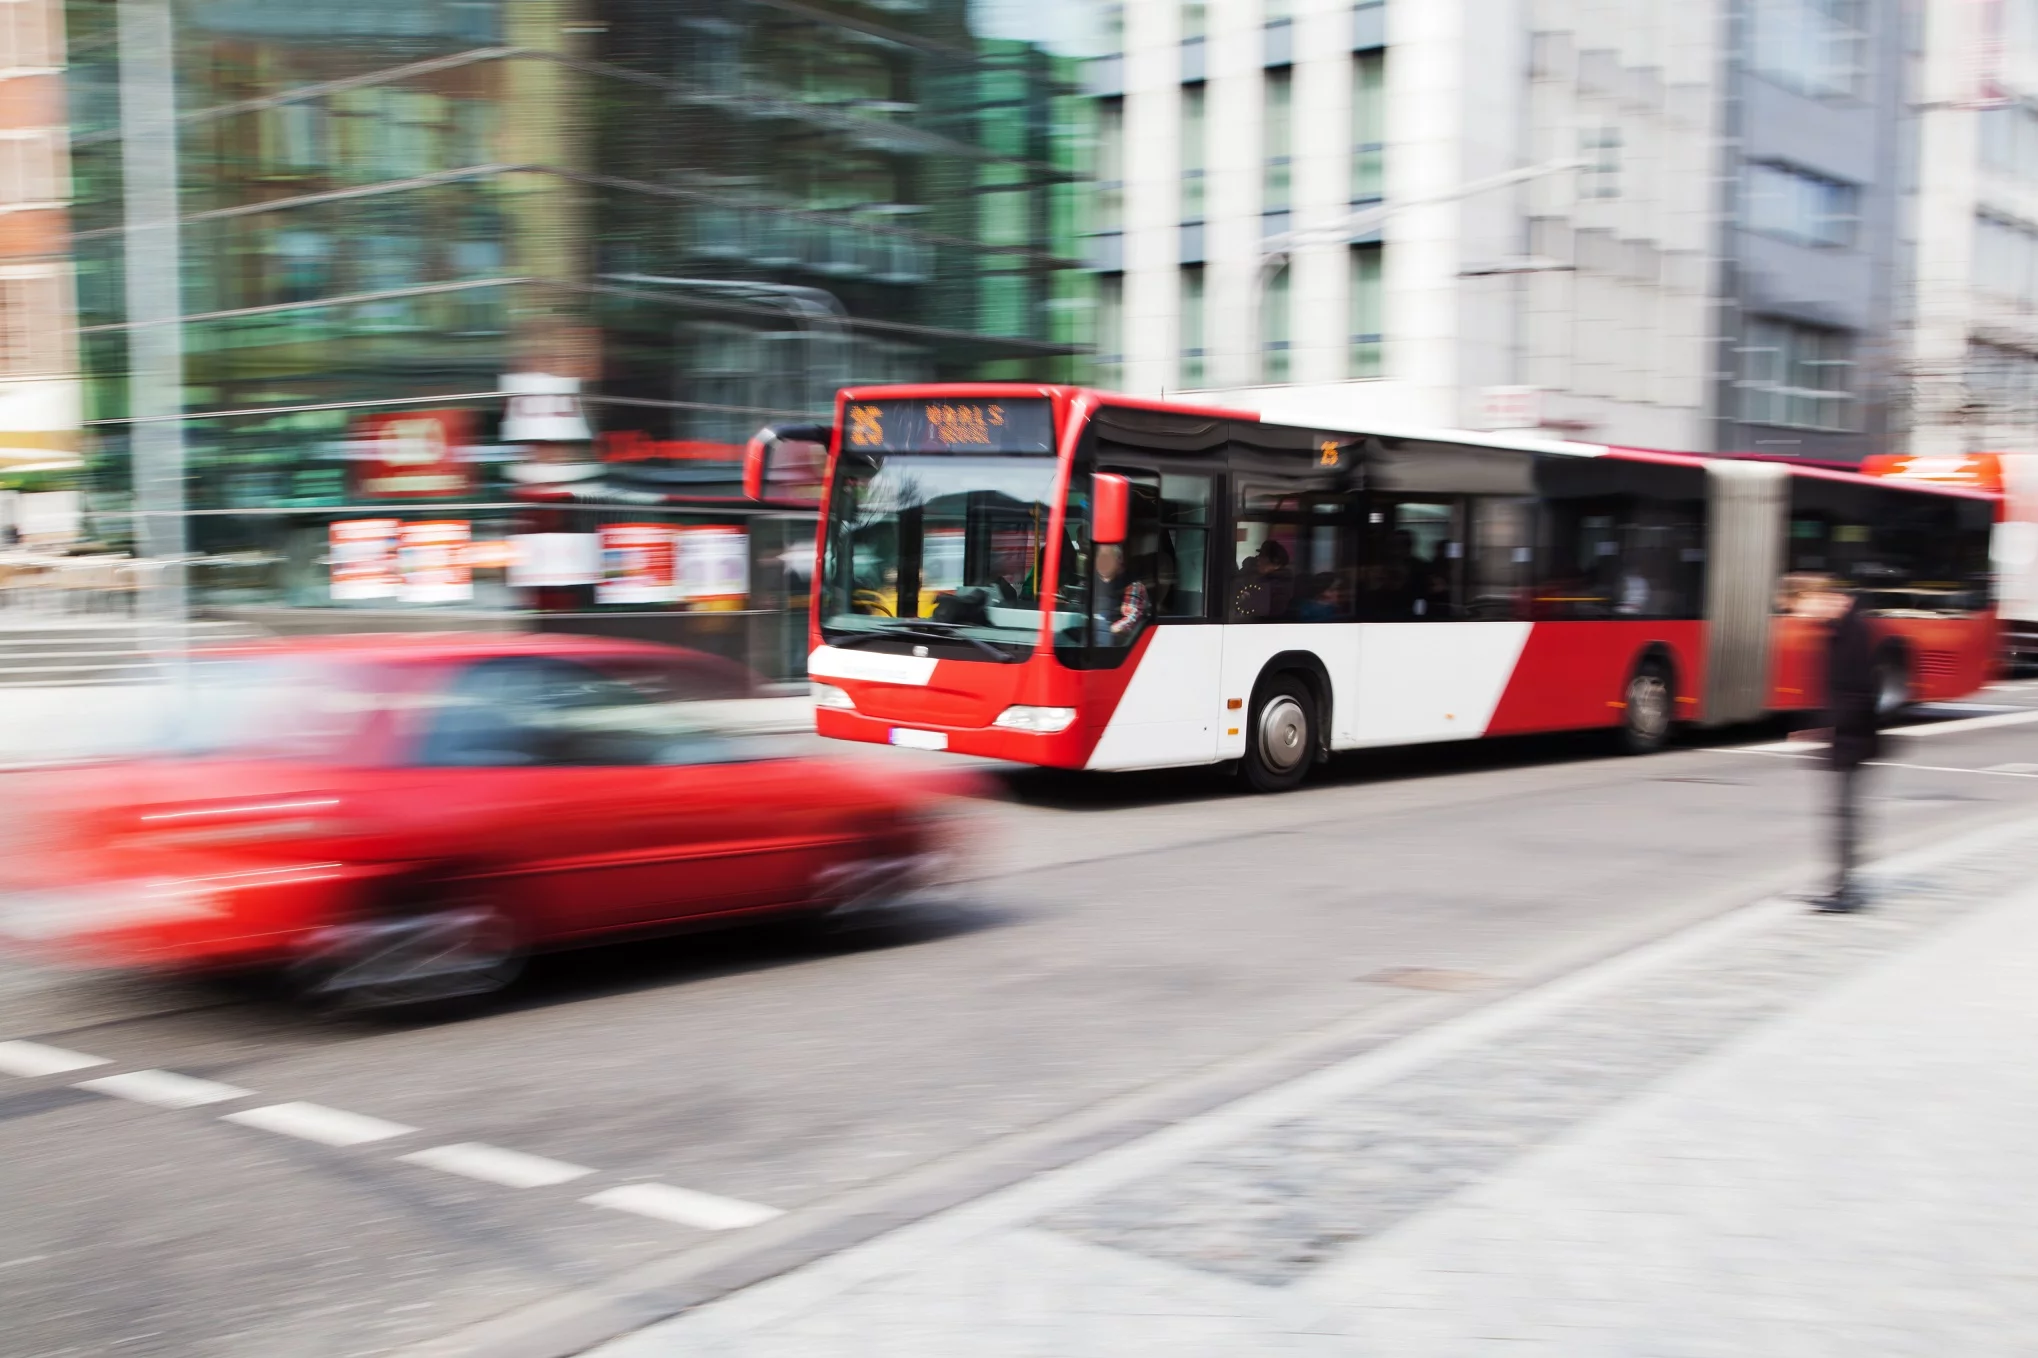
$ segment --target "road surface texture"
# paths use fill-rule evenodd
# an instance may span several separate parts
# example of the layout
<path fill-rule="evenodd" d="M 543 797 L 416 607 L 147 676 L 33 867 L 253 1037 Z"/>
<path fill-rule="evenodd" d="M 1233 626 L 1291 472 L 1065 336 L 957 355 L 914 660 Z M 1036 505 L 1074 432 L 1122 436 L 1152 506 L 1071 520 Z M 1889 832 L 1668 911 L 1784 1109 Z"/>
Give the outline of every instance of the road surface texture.
<path fill-rule="evenodd" d="M 1640 1179 L 1618 1156 L 1715 1081 L 1734 1099 L 1762 1095 L 1717 1060 L 1813 1003 L 1837 1003 L 1920 936 L 1959 938 L 2011 866 L 2038 800 L 2038 720 L 2038 694 L 2013 684 L 1892 739 L 1871 803 L 1881 853 L 1901 853 L 1998 828 L 1996 848 L 1893 878 L 1889 907 L 1864 920 L 1807 920 L 1773 905 L 1763 927 L 1705 923 L 1817 876 L 1819 774 L 1773 730 L 1733 734 L 1643 760 L 1609 757 L 1595 740 L 1538 740 L 1343 757 L 1298 794 L 1250 799 L 1204 772 L 1081 780 L 1028 772 L 999 775 L 971 825 L 979 876 L 882 926 L 835 937 L 780 926 L 553 958 L 510 1001 L 458 1022 L 321 1023 L 241 992 L 11 967 L 0 971 L 0 1289 L 4 1355 L 564 1355 L 633 1333 L 615 1353 L 722 1352 L 646 1325 L 725 1296 L 675 1324 L 751 1325 L 761 1352 L 801 1352 L 784 1291 L 921 1231 L 1148 1144 L 1162 1128 L 1217 1137 L 1192 1155 L 1044 1205 L 1007 1241 L 1015 1290 L 1065 1269 L 1168 1299 L 1184 1274 L 1261 1328 L 1266 1297 L 1303 1343 L 1323 1313 L 1394 1350 L 1454 1351 L 1450 1334 L 1352 1307 L 1383 1288 L 1495 1316 L 1519 1279 L 1501 1266 L 1452 1273 L 1453 1230 L 1506 1242 L 1607 1162 L 1602 1196 Z M 1524 1005 L 1540 1015 L 1511 1041 L 1466 1045 L 1414 1083 L 1379 1082 L 1256 1124 L 1237 1111 Z M 1533 1007 L 1658 939 L 1671 971 L 1582 1009 Z M 1821 1096 L 1812 1073 L 1801 1097 L 1846 1123 L 1807 1136 L 1859 1136 L 1860 1106 Z M 1712 927 L 1745 957 L 1674 952 Z M 851 1289 L 844 1303 L 896 1316 L 897 1297 Z M 1547 1269 L 1590 1272 L 1580 1255 L 1548 1253 Z M 879 1339 L 844 1353 L 918 1351 Z M 1105 1352 L 1077 1333 L 1055 1352 Z"/>

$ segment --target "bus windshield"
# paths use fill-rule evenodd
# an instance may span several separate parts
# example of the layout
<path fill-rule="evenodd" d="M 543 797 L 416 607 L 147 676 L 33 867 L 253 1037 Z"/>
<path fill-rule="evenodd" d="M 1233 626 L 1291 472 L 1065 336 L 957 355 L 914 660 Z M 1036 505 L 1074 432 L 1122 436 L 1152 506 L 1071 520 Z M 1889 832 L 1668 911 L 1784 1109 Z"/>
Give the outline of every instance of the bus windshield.
<path fill-rule="evenodd" d="M 878 452 L 845 450 L 830 508 L 820 614 L 824 636 L 833 644 L 853 644 L 862 639 L 953 643 L 983 659 L 1020 660 L 1036 641 L 1041 627 L 1040 588 L 1057 461 L 1051 453 L 979 454 Z"/>

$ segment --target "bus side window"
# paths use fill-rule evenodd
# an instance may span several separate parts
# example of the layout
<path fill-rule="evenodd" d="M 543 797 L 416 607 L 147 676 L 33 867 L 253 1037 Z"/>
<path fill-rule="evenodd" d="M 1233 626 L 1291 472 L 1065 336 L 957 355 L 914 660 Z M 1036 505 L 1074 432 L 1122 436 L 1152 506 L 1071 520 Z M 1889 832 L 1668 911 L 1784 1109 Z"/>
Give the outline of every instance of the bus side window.
<path fill-rule="evenodd" d="M 1244 480 L 1239 486 L 1229 617 L 1232 622 L 1275 621 L 1349 621 L 1352 617 L 1357 580 L 1356 523 L 1360 500 L 1354 493 Z"/>
<path fill-rule="evenodd" d="M 1375 496 L 1367 514 L 1367 549 L 1360 594 L 1360 617 L 1380 621 L 1443 621 L 1463 616 L 1465 539 L 1462 502 L 1452 498 Z"/>
<path fill-rule="evenodd" d="M 1483 496 L 1472 501 L 1473 518 L 1469 584 L 1464 616 L 1472 620 L 1505 621 L 1524 620 L 1529 617 L 1528 597 L 1533 580 L 1534 501 L 1526 498 Z"/>

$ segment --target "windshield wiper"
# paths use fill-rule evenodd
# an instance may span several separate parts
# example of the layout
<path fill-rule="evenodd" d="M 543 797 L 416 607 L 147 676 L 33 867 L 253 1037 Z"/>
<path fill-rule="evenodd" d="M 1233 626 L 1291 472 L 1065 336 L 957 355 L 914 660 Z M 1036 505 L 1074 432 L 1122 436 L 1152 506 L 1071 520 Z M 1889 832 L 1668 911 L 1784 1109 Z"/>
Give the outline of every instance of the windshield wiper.
<path fill-rule="evenodd" d="M 829 644 L 845 648 L 863 645 L 876 640 L 901 637 L 926 641 L 961 642 L 974 646 L 999 662 L 1009 662 L 1012 658 L 1008 652 L 991 643 L 981 639 L 943 630 L 931 623 L 912 625 L 892 623 L 880 631 L 860 632 L 837 639 L 829 637 Z"/>

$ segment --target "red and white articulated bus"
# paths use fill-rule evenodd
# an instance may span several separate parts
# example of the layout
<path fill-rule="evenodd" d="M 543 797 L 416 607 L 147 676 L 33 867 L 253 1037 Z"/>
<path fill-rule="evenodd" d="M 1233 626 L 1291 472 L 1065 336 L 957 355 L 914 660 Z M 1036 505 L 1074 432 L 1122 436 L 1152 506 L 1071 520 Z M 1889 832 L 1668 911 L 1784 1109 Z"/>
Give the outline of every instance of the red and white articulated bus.
<path fill-rule="evenodd" d="M 811 666 L 821 735 L 1070 768 L 1124 770 L 1232 762 L 1254 789 L 1289 788 L 1334 750 L 1536 732 L 1613 727 L 1635 751 L 1657 748 L 1681 724 L 1721 725 L 1821 704 L 1821 624 L 1792 614 L 1793 575 L 1839 574 L 1870 593 L 1888 704 L 1961 697 L 1991 677 L 1996 649 L 1988 555 L 1994 496 L 1820 469 L 1507 437 L 1281 426 L 1240 411 L 1146 401 L 1079 388 L 974 384 L 856 388 L 840 393 L 836 427 L 769 428 L 752 441 L 746 474 L 763 499 L 802 452 L 827 485 L 813 601 Z"/>

